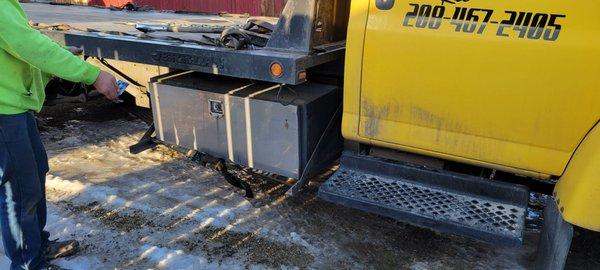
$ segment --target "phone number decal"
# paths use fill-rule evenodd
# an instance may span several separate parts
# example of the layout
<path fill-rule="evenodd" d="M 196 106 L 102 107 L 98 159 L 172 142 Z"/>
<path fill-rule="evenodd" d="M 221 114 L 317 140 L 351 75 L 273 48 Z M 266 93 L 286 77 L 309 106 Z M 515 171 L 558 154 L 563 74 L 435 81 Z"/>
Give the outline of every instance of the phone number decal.
<path fill-rule="evenodd" d="M 414 28 L 431 29 L 438 30 L 447 23 L 455 32 L 468 33 L 483 34 L 488 31 L 495 31 L 495 35 L 499 37 L 516 37 L 522 39 L 556 41 L 559 37 L 562 29 L 561 20 L 567 17 L 565 15 L 529 12 L 509 11 L 504 11 L 501 15 L 497 15 L 495 11 L 491 9 L 460 7 L 447 8 L 447 6 L 441 5 L 423 5 L 410 3 L 410 10 L 406 15 L 402 26 Z M 497 25 L 497 28 L 491 29 L 490 25 Z M 501 20 L 493 20 L 498 17 Z"/>

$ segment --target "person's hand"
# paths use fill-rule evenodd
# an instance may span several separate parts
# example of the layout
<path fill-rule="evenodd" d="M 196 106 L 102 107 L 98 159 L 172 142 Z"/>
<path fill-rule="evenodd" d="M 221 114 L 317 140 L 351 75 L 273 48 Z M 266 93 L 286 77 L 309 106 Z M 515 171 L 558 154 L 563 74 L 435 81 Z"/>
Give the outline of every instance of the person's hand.
<path fill-rule="evenodd" d="M 78 47 L 71 46 L 69 47 L 68 48 L 68 49 L 72 54 L 77 56 L 82 55 L 84 51 L 83 49 Z"/>
<path fill-rule="evenodd" d="M 105 71 L 101 71 L 101 72 L 96 81 L 94 84 L 94 86 L 98 92 L 102 94 L 111 100 L 116 100 L 118 97 L 118 87 L 116 82 L 116 78 L 111 74 Z"/>

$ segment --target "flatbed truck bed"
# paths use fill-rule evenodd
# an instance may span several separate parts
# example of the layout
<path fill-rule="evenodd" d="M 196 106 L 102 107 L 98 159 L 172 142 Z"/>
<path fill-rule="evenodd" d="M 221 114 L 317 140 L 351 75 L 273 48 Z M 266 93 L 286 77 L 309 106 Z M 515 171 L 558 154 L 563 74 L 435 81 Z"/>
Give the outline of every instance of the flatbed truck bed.
<path fill-rule="evenodd" d="M 205 38 L 219 38 L 219 33 L 192 33 L 156 32 L 145 34 L 135 28 L 135 24 L 141 22 L 161 23 L 176 22 L 180 23 L 242 25 L 249 19 L 242 15 L 183 14 L 164 12 L 140 12 L 112 11 L 108 9 L 89 7 L 36 4 L 22 4 L 32 22 L 41 23 L 49 27 L 40 30 L 62 45 L 83 47 L 86 56 L 152 65 L 181 70 L 187 70 L 253 80 L 295 85 L 306 82 L 306 71 L 311 68 L 343 58 L 345 47 L 343 40 L 336 40 L 328 43 L 314 44 L 311 30 L 315 14 L 305 14 L 305 18 L 292 24 L 277 25 L 278 18 L 256 18 L 273 24 L 277 27 L 271 36 L 267 46 L 238 50 L 205 44 Z M 298 12 L 306 13 L 301 7 L 284 12 L 283 18 L 296 16 Z M 272 76 L 271 67 L 275 62 L 283 68 L 281 76 Z"/>

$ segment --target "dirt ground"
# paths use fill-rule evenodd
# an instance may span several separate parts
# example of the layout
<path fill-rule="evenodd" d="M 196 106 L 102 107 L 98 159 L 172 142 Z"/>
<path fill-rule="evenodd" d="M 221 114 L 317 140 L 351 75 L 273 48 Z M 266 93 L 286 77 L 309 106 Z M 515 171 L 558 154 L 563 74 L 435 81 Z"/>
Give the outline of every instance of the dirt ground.
<path fill-rule="evenodd" d="M 40 115 L 44 140 L 49 154 L 51 170 L 47 180 L 48 199 L 50 203 L 50 230 L 56 237 L 79 239 L 84 247 L 77 257 L 60 261 L 60 265 L 73 269 L 371 269 L 528 269 L 532 266 L 538 234 L 534 229 L 528 230 L 522 248 L 505 248 L 460 237 L 440 234 L 370 214 L 338 206 L 320 200 L 315 196 L 322 179 L 316 179 L 299 197 L 289 198 L 283 196 L 286 186 L 252 176 L 250 181 L 257 195 L 256 199 L 246 200 L 243 192 L 228 185 L 218 173 L 198 165 L 178 152 L 163 146 L 139 155 L 129 155 L 128 148 L 145 132 L 146 124 L 130 114 L 127 107 L 100 100 L 83 105 L 71 105 L 48 108 Z M 577 230 L 568 264 L 568 269 L 600 269 L 600 235 Z"/>

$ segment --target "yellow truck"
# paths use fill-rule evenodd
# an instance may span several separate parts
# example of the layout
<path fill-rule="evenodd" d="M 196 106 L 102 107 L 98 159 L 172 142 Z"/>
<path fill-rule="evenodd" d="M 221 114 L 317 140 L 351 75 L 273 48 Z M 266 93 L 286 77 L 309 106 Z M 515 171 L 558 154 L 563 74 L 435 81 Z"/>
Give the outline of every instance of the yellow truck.
<path fill-rule="evenodd" d="M 85 54 L 137 87 L 127 89 L 134 96 L 150 100 L 155 123 L 133 152 L 139 152 L 158 143 L 174 144 L 202 153 L 200 160 L 236 164 L 297 180 L 289 194 L 297 193 L 310 178 L 335 162 L 342 152 L 339 168 L 318 191 L 322 199 L 444 232 L 512 245 L 522 243 L 530 186 L 551 185 L 537 263 L 540 269 L 563 269 L 575 225 L 600 232 L 600 17 L 596 14 L 600 4 L 592 1 L 568 2 L 553 0 L 542 1 L 424 0 L 384 0 L 324 1 L 289 1 L 280 19 L 272 23 L 253 19 L 247 26 L 229 26 L 214 38 L 207 34 L 183 38 L 168 26 L 145 23 L 134 24 L 147 35 L 143 36 L 47 28 L 41 29 L 60 42 L 73 46 L 84 46 Z M 146 81 L 134 81 L 134 68 L 116 70 L 125 63 L 135 63 L 135 67 L 145 67 Z M 147 66 L 163 66 L 173 71 L 156 77 Z M 249 192 L 247 184 L 228 179 Z"/>
<path fill-rule="evenodd" d="M 584 228 L 600 232 L 600 88 L 600 81 L 595 74 L 600 71 L 600 33 L 596 26 L 600 24 L 600 17 L 593 15 L 594 3 L 566 3 L 558 1 L 393 1 L 353 1 L 349 25 L 345 74 L 343 132 L 345 139 L 375 148 L 390 149 L 438 159 L 440 172 L 444 174 L 444 163 L 461 163 L 480 168 L 483 176 L 491 180 L 501 171 L 505 178 L 530 178 L 557 184 L 552 194 L 556 205 L 549 203 L 550 208 L 556 207 L 566 222 Z M 554 226 L 558 236 L 542 235 L 563 244 L 559 238 L 569 235 L 562 226 Z M 552 225 L 552 217 L 547 215 L 547 225 Z"/>

